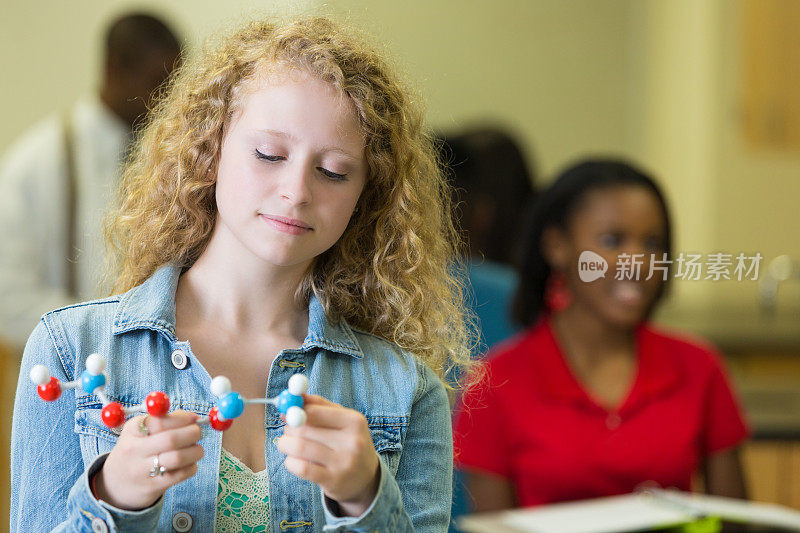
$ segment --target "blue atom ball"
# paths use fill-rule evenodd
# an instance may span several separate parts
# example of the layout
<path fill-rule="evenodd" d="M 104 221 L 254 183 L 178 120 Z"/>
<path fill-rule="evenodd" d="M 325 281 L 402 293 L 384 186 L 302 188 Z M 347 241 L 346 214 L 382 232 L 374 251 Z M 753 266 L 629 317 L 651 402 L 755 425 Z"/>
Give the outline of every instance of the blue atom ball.
<path fill-rule="evenodd" d="M 290 407 L 295 406 L 302 408 L 304 404 L 302 396 L 295 395 L 291 394 L 288 390 L 283 390 L 278 397 L 277 406 L 281 414 L 285 415 Z"/>
<path fill-rule="evenodd" d="M 243 397 L 237 392 L 231 392 L 220 399 L 217 403 L 219 413 L 227 420 L 235 419 L 241 415 L 244 409 L 244 404 Z"/>
<path fill-rule="evenodd" d="M 81 374 L 80 378 L 82 387 L 84 391 L 88 394 L 92 394 L 97 388 L 106 385 L 106 378 L 104 374 L 96 375 L 89 373 L 88 370 L 84 370 Z"/>

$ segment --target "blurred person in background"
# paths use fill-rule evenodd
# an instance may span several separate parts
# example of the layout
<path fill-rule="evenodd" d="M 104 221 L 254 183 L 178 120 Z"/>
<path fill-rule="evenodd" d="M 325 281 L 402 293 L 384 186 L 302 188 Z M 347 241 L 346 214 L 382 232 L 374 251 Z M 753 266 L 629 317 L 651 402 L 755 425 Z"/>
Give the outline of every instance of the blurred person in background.
<path fill-rule="evenodd" d="M 110 24 L 105 34 L 103 69 L 97 94 L 80 99 L 69 111 L 52 115 L 31 128 L 9 148 L 0 163 L 0 290 L 0 340 L 19 350 L 42 315 L 48 310 L 99 295 L 98 277 L 105 255 L 102 243 L 102 216 L 116 188 L 121 164 L 138 121 L 144 117 L 156 90 L 180 63 L 181 45 L 173 32 L 164 22 L 148 14 L 132 13 L 119 17 Z"/>
<path fill-rule="evenodd" d="M 458 222 L 469 248 L 468 273 L 474 294 L 472 296 L 473 311 L 479 320 L 482 352 L 496 343 L 510 336 L 519 329 L 510 316 L 511 299 L 517 284 L 517 277 L 513 267 L 516 261 L 516 243 L 523 212 L 534 196 L 534 177 L 519 146 L 509 133 L 494 127 L 481 127 L 444 137 L 441 147 L 441 155 L 453 181 Z"/>
<path fill-rule="evenodd" d="M 701 473 L 707 493 L 735 497 L 746 497 L 738 449 L 749 433 L 718 353 L 706 343 L 663 332 L 647 321 L 665 291 L 669 270 L 648 277 L 652 257 L 662 261 L 671 251 L 671 223 L 663 195 L 650 177 L 625 162 L 601 159 L 584 161 L 566 170 L 539 198 L 525 232 L 519 285 L 513 305 L 514 316 L 529 329 L 492 350 L 478 382 L 464 395 L 454 430 L 457 466 L 467 471 L 467 484 L 477 512 L 623 494 L 650 485 L 690 490 L 693 475 Z M 609 266 L 605 276 L 589 282 L 581 281 L 578 266 L 582 251 L 598 253 Z M 639 278 L 615 280 L 620 254 L 645 254 Z"/>

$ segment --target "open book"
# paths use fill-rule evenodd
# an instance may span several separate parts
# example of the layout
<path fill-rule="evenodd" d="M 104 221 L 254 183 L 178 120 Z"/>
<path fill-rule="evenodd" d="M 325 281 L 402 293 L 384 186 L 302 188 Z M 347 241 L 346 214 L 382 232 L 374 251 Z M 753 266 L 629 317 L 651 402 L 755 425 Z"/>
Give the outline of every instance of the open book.
<path fill-rule="evenodd" d="M 670 490 L 653 489 L 633 494 L 499 512 L 479 514 L 462 517 L 457 524 L 462 531 L 473 533 L 486 533 L 502 531 L 524 533 L 620 533 L 674 527 L 715 519 L 774 527 L 781 531 L 800 531 L 800 512 L 776 505 Z"/>

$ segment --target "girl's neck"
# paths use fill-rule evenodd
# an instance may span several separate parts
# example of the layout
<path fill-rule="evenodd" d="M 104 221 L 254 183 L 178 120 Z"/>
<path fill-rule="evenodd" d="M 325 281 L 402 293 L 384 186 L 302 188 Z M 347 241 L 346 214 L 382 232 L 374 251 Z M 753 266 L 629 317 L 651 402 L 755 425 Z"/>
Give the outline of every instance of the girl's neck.
<path fill-rule="evenodd" d="M 223 253 L 216 253 L 211 244 L 190 269 L 180 277 L 176 293 L 176 320 L 183 330 L 214 323 L 215 328 L 234 335 L 257 334 L 296 338 L 301 342 L 305 338 L 308 324 L 308 309 L 296 300 L 295 294 L 307 267 L 301 264 L 296 267 L 275 267 L 253 257 L 244 259 Z"/>
<path fill-rule="evenodd" d="M 595 360 L 608 356 L 618 355 L 624 353 L 635 356 L 635 328 L 614 326 L 604 321 L 590 310 L 579 304 L 575 303 L 563 311 L 555 315 L 551 319 L 555 334 L 566 356 L 570 359 L 579 359 L 590 358 Z"/>

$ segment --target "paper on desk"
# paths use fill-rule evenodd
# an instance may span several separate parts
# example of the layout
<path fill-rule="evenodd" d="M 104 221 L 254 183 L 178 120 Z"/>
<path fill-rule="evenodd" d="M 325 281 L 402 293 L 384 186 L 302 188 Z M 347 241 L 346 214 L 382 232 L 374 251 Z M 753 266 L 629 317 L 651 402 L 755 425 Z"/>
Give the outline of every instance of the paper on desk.
<path fill-rule="evenodd" d="M 671 500 L 700 511 L 705 515 L 717 516 L 727 520 L 782 527 L 796 530 L 800 530 L 800 512 L 774 504 L 751 502 L 736 499 L 675 491 L 656 490 L 656 495 L 661 498 Z"/>
<path fill-rule="evenodd" d="M 777 505 L 668 490 L 654 490 L 643 493 L 624 495 L 577 502 L 550 505 L 532 509 L 510 511 L 502 515 L 503 523 L 517 530 L 529 533 L 616 533 L 682 525 L 704 516 L 716 516 L 725 520 L 780 527 L 800 531 L 800 512 Z"/>
<path fill-rule="evenodd" d="M 695 520 L 698 515 L 668 506 L 654 504 L 651 498 L 645 498 L 638 495 L 623 495 L 587 501 L 548 505 L 544 507 L 525 510 L 511 511 L 505 514 L 503 523 L 520 531 L 532 533 L 615 533 L 681 525 Z"/>

